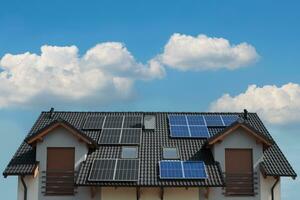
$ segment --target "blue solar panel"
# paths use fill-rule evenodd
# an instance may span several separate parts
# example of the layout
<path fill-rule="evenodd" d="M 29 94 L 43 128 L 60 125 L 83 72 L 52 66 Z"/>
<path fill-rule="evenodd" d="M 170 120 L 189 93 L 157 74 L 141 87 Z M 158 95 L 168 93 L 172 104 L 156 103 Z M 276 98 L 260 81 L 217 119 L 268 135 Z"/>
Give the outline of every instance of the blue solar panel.
<path fill-rule="evenodd" d="M 207 177 L 206 171 L 205 169 L 205 165 L 203 161 L 170 161 L 166 160 L 164 161 L 160 161 L 160 178 L 163 179 L 206 179 Z"/>
<path fill-rule="evenodd" d="M 199 179 L 203 179 L 207 178 L 207 175 L 205 170 L 205 166 L 203 161 L 186 161 L 181 164 L 183 164 L 184 174 L 185 178 L 189 178 L 194 179 L 192 178 Z"/>
<path fill-rule="evenodd" d="M 189 115 L 187 116 L 188 124 L 191 125 L 200 125 L 205 126 L 205 122 L 203 116 L 201 115 Z"/>
<path fill-rule="evenodd" d="M 230 125 L 236 121 L 237 121 L 239 117 L 236 115 L 223 115 L 221 116 L 225 125 L 225 126 L 229 126 Z"/>
<path fill-rule="evenodd" d="M 209 137 L 209 132 L 207 127 L 205 126 L 191 126 L 189 127 L 191 136 L 192 137 L 207 138 Z"/>
<path fill-rule="evenodd" d="M 165 179 L 174 179 L 183 178 L 183 173 L 181 161 L 160 161 L 160 178 Z"/>
<path fill-rule="evenodd" d="M 220 115 L 208 115 L 204 116 L 206 123 L 208 127 L 217 127 L 224 126 L 222 119 Z"/>
<path fill-rule="evenodd" d="M 186 116 L 184 115 L 169 115 L 169 121 L 170 125 L 187 125 Z"/>
<path fill-rule="evenodd" d="M 189 133 L 188 126 L 170 126 L 170 130 L 172 138 L 173 137 L 189 137 L 190 135 Z"/>

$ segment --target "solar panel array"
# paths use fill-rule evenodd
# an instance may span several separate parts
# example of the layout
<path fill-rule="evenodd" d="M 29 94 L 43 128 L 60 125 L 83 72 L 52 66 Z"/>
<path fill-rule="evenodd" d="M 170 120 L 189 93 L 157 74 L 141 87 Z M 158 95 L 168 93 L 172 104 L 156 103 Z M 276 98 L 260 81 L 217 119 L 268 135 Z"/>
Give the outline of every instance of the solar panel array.
<path fill-rule="evenodd" d="M 94 159 L 90 172 L 89 177 L 89 181 L 136 181 L 138 180 L 139 172 L 139 160 L 137 159 L 96 159 L 95 161 Z"/>
<path fill-rule="evenodd" d="M 234 122 L 238 119 L 238 115 L 169 115 L 168 118 L 169 118 L 169 122 L 171 137 L 184 137 L 201 138 L 205 138 L 209 137 L 209 134 L 208 127 L 223 127 L 228 126 Z"/>
<path fill-rule="evenodd" d="M 141 135 L 142 131 L 142 117 L 140 116 L 107 116 L 99 139 L 99 144 L 139 144 L 140 142 Z"/>
<path fill-rule="evenodd" d="M 203 161 L 173 161 L 163 160 L 165 161 L 160 161 L 159 165 L 160 173 L 160 178 L 163 179 L 208 179 L 207 175 L 205 165 Z"/>

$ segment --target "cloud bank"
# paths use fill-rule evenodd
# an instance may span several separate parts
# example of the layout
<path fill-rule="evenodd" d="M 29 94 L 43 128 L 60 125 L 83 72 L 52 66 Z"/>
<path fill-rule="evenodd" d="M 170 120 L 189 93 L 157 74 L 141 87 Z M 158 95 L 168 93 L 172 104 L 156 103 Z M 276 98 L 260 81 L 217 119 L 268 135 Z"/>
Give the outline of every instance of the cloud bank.
<path fill-rule="evenodd" d="M 272 85 L 268 85 L 261 87 L 254 85 L 250 85 L 245 92 L 235 96 L 230 96 L 229 94 L 225 94 L 211 104 L 210 109 L 212 111 L 240 111 L 245 108 L 252 112 L 256 112 L 268 123 L 281 125 L 284 124 L 291 124 L 300 122 L 300 85 L 293 83 L 289 83 L 279 87 Z"/>
<path fill-rule="evenodd" d="M 259 56 L 254 47 L 246 43 L 242 43 L 237 45 L 233 45 L 227 40 L 223 38 L 215 38 L 206 36 L 202 34 L 195 37 L 176 33 L 172 35 L 168 42 L 164 47 L 164 51 L 159 57 L 162 63 L 172 68 L 184 71 L 193 70 L 191 71 L 208 70 L 215 70 L 223 68 L 230 69 L 235 69 L 246 66 L 253 63 L 258 60 Z"/>
<path fill-rule="evenodd" d="M 97 105 L 108 103 L 115 100 L 120 101 L 129 99 L 133 96 L 135 81 L 146 81 L 163 78 L 166 73 L 165 68 L 171 68 L 185 71 L 190 70 L 196 71 L 201 70 L 214 70 L 222 68 L 231 69 L 235 69 L 252 63 L 256 61 L 258 57 L 255 48 L 245 42 L 237 45 L 231 45 L 228 40 L 221 38 L 212 38 L 204 35 L 200 35 L 196 37 L 180 34 L 173 34 L 165 46 L 164 51 L 160 54 L 155 56 L 145 64 L 138 62 L 123 44 L 118 42 L 106 42 L 98 44 L 86 51 L 83 55 L 79 55 L 79 49 L 75 46 L 52 46 L 46 45 L 42 46 L 40 54 L 27 52 L 20 54 L 5 54 L 0 60 L 0 108 L 14 106 L 35 106 L 53 104 L 62 102 L 75 104 L 77 102 L 90 104 L 92 101 Z"/>
<path fill-rule="evenodd" d="M 15 55 L 9 54 L 4 55 L 0 61 L 0 65 L 3 71 L 0 74 L 0 107 L 14 106 L 19 105 L 41 103 L 48 100 L 49 98 L 69 102 L 81 100 L 86 101 L 92 100 L 102 102 L 118 99 L 127 99 L 132 93 L 133 84 L 137 80 L 149 80 L 163 77 L 165 72 L 163 67 L 154 60 L 149 61 L 146 65 L 137 62 L 123 44 L 114 42 L 108 42 L 99 44 L 88 50 L 81 58 L 78 54 L 78 48 L 75 46 L 70 46 L 62 47 L 45 45 L 41 47 L 41 54 L 39 55 L 27 52 L 22 54 Z"/>

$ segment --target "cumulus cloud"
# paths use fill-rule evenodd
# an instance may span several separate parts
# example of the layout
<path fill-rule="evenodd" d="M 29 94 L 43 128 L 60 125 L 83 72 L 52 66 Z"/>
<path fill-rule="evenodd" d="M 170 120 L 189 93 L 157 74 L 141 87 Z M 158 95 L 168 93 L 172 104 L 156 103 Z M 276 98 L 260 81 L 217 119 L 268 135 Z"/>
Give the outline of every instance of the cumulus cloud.
<path fill-rule="evenodd" d="M 254 85 L 250 85 L 246 91 L 236 96 L 230 96 L 229 94 L 225 94 L 211 104 L 210 109 L 212 111 L 240 111 L 245 108 L 253 112 L 257 112 L 265 121 L 269 123 L 282 125 L 287 124 L 300 123 L 300 85 L 295 83 L 289 83 L 279 87 L 272 85 L 268 85 L 261 87 Z"/>
<path fill-rule="evenodd" d="M 53 100 L 69 102 L 78 100 L 87 101 L 98 101 L 99 104 L 106 101 L 129 98 L 132 94 L 133 85 L 136 80 L 149 80 L 157 78 L 161 78 L 166 74 L 161 64 L 154 60 L 150 60 L 147 64 L 138 63 L 123 44 L 115 42 L 100 43 L 87 51 L 83 56 L 79 56 L 77 46 L 67 46 L 63 47 L 46 45 L 42 46 L 40 55 L 28 52 L 16 55 L 9 54 L 4 55 L 0 60 L 0 108 L 4 107 L 30 104 L 32 105 L 41 104 L 46 101 Z"/>
<path fill-rule="evenodd" d="M 161 62 L 169 67 L 184 71 L 193 70 L 193 71 L 206 70 L 215 70 L 223 68 L 230 69 L 234 69 L 246 66 L 258 60 L 259 56 L 254 47 L 249 44 L 245 43 L 241 43 L 237 45 L 233 45 L 227 40 L 223 38 L 219 38 L 209 37 L 205 35 L 201 34 L 195 37 L 189 35 L 179 34 L 177 33 L 172 35 L 167 43 L 164 48 L 164 52 L 158 56 Z"/>

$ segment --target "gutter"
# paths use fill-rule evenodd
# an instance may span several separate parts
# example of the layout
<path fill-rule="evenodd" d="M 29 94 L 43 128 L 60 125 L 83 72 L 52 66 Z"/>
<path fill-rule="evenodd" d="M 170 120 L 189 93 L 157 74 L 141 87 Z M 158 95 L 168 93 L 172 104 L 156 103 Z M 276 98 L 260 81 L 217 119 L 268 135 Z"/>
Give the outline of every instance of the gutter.
<path fill-rule="evenodd" d="M 271 199 L 274 200 L 274 189 L 278 183 L 280 179 L 277 177 L 276 180 L 271 189 Z"/>
<path fill-rule="evenodd" d="M 21 180 L 24 190 L 24 200 L 27 200 L 27 188 L 26 184 L 24 180 L 24 176 L 21 176 Z"/>

